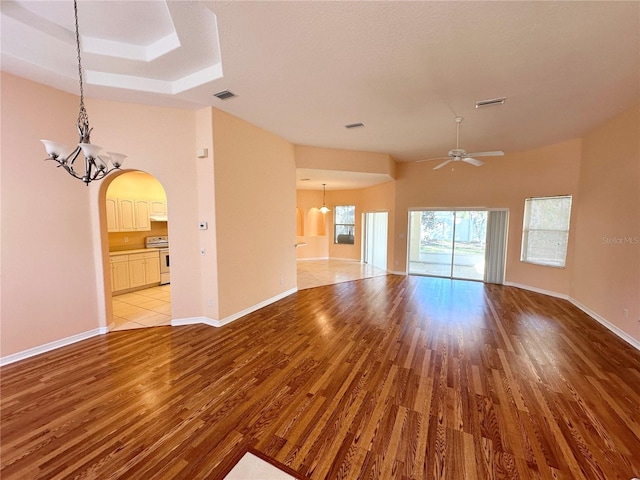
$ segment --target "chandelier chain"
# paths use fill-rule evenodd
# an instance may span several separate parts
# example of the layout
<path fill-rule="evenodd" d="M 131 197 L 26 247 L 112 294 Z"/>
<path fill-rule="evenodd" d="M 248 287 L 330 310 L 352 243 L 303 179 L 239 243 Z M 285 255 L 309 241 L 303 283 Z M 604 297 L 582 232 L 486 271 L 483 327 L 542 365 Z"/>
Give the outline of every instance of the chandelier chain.
<path fill-rule="evenodd" d="M 78 120 L 78 126 L 81 128 L 89 125 L 88 115 L 85 108 L 84 103 L 83 78 L 81 60 L 80 41 L 78 21 L 77 0 L 74 0 L 75 28 L 77 55 L 79 79 L 80 95 L 80 100 Z"/>

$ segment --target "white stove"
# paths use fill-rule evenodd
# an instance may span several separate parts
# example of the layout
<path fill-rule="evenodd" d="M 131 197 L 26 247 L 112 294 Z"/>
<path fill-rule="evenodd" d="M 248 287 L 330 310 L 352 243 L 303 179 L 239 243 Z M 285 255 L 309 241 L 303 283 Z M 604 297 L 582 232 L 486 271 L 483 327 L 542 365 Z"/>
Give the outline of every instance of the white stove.
<path fill-rule="evenodd" d="M 145 248 L 154 248 L 159 249 L 160 265 L 160 285 L 170 284 L 170 267 L 169 244 L 168 236 L 151 236 L 145 238 Z"/>
<path fill-rule="evenodd" d="M 145 242 L 145 248 L 169 248 L 169 243 L 168 236 L 149 236 L 151 237 L 146 237 Z"/>

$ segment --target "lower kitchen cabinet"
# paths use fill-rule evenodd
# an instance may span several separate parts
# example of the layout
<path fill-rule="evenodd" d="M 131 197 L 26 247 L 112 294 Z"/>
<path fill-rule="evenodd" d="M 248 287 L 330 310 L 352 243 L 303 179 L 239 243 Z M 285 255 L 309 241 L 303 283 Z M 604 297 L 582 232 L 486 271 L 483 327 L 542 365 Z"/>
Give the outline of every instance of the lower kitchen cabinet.
<path fill-rule="evenodd" d="M 113 293 L 119 293 L 124 290 L 129 290 L 153 285 L 160 283 L 160 274 L 159 253 L 156 249 L 150 252 L 111 255 L 110 259 L 111 263 L 111 281 Z"/>
<path fill-rule="evenodd" d="M 111 256 L 110 260 L 111 268 L 111 283 L 112 293 L 121 290 L 125 290 L 129 288 L 129 270 L 128 255 L 120 255 L 118 256 Z"/>

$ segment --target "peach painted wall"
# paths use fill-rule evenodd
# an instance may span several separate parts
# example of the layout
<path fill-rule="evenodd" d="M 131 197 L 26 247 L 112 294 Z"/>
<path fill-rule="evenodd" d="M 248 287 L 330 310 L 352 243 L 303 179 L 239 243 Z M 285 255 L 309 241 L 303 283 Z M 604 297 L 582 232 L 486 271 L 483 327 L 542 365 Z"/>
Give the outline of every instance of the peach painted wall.
<path fill-rule="evenodd" d="M 276 136 L 227 113 L 213 109 L 214 170 L 218 260 L 219 304 L 221 318 L 231 315 L 297 287 L 297 280 L 295 252 L 296 235 L 295 209 L 296 205 L 294 148 L 292 144 Z"/>
<path fill-rule="evenodd" d="M 208 229 L 198 231 L 199 250 L 204 248 L 205 256 L 200 255 L 200 294 L 202 309 L 205 313 L 205 318 L 220 319 L 219 302 L 217 235 L 215 204 L 214 157 L 213 132 L 213 108 L 204 108 L 196 111 L 196 142 L 198 150 L 207 149 L 207 156 L 196 160 L 198 203 L 198 209 L 199 213 L 198 222 L 207 222 Z"/>
<path fill-rule="evenodd" d="M 108 242 L 104 204 L 107 187 L 116 174 L 87 186 L 44 160 L 45 155 L 39 138 L 50 138 L 72 145 L 78 141 L 75 132 L 78 97 L 2 72 L 2 265 L 1 356 L 6 356 L 75 335 L 105 329 L 110 319 L 110 272 L 108 268 Z M 202 315 L 198 281 L 193 281 L 194 272 L 199 272 L 197 225 L 198 212 L 195 171 L 195 114 L 189 111 L 87 99 L 85 102 L 93 128 L 92 142 L 127 154 L 126 168 L 147 171 L 161 182 L 167 194 L 172 244 L 172 294 L 174 319 Z"/>
<path fill-rule="evenodd" d="M 574 247 L 574 262 L 571 295 L 575 300 L 640 342 L 640 128 L 640 106 L 636 106 L 612 119 L 585 136 L 583 140 L 583 152 L 580 176 L 580 199 L 577 203 L 578 221 L 575 229 L 577 240 Z"/>
<path fill-rule="evenodd" d="M 2 162 L 1 192 L 2 196 L 1 228 L 2 232 L 2 302 L 0 314 L 0 355 L 4 356 L 100 327 L 94 259 L 96 247 L 92 240 L 90 217 L 92 208 L 91 190 L 78 180 L 72 178 L 52 162 L 43 162 L 46 155 L 39 139 L 48 138 L 71 144 L 78 141 L 74 124 L 77 117 L 78 102 L 75 96 L 3 73 L 1 86 L 2 106 L 1 112 Z"/>
<path fill-rule="evenodd" d="M 162 186 L 165 191 L 169 217 L 168 232 L 170 239 L 172 299 L 172 319 L 179 319 L 203 316 L 203 303 L 198 278 L 202 266 L 198 250 L 199 241 L 197 224 L 199 214 L 197 182 L 195 129 L 196 123 L 195 111 L 90 99 L 85 101 L 94 131 L 91 142 L 127 154 L 125 169 L 145 172 L 153 176 Z M 99 269 L 108 264 L 108 245 L 104 201 L 109 186 L 116 176 L 111 175 L 104 180 L 89 186 L 93 191 L 92 225 L 95 243 L 102 245 L 102 257 Z M 103 272 L 104 284 L 100 290 L 110 299 L 110 271 L 106 268 Z"/>
<path fill-rule="evenodd" d="M 408 210 L 412 208 L 462 208 L 481 207 L 510 209 L 506 267 L 506 282 L 521 285 L 568 296 L 570 288 L 570 273 L 573 259 L 572 250 L 575 234 L 576 209 L 572 209 L 570 243 L 566 268 L 554 268 L 520 263 L 521 240 L 525 197 L 574 194 L 574 202 L 578 200 L 578 179 L 580 167 L 581 140 L 574 140 L 529 151 L 487 159 L 484 166 L 477 168 L 467 164 L 433 170 L 433 163 L 402 163 L 398 165 L 396 187 L 394 270 L 406 271 Z"/>
<path fill-rule="evenodd" d="M 326 170 L 331 170 L 372 173 L 387 176 L 389 180 L 395 178 L 395 173 L 396 165 L 390 155 L 382 153 L 369 152 L 296 145 L 295 150 L 296 168 L 304 168 Z"/>

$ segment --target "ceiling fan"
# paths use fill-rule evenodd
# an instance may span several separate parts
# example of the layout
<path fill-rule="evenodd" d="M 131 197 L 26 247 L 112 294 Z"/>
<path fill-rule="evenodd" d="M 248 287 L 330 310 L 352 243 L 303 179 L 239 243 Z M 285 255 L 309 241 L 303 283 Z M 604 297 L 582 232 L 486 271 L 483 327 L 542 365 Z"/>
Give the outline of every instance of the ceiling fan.
<path fill-rule="evenodd" d="M 484 162 L 473 157 L 504 156 L 504 151 L 491 151 L 483 152 L 467 153 L 466 150 L 459 148 L 459 136 L 460 124 L 464 118 L 461 117 L 456 117 L 455 119 L 457 131 L 456 136 L 456 148 L 449 151 L 448 156 L 419 160 L 418 162 L 437 160 L 446 160 L 435 167 L 434 170 L 442 167 L 451 162 L 462 161 L 478 167 L 484 164 Z"/>

